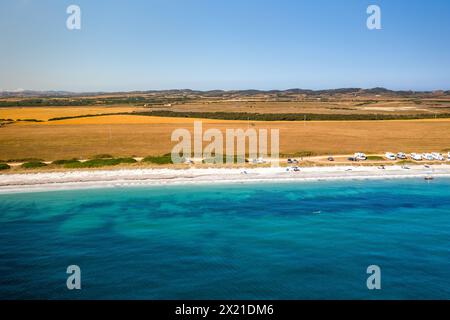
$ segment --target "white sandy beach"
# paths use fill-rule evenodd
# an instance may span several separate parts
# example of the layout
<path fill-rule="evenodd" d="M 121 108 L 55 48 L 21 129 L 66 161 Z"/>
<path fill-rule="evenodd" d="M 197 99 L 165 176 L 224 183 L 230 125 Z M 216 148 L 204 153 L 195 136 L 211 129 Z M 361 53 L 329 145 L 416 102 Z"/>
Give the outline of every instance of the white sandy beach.
<path fill-rule="evenodd" d="M 292 182 L 328 180 L 375 179 L 416 178 L 423 178 L 428 176 L 439 177 L 450 177 L 450 164 L 437 164 L 427 168 L 422 165 L 409 166 L 409 170 L 398 166 L 387 166 L 384 170 L 377 167 L 365 166 L 347 166 L 311 167 L 301 168 L 297 173 L 284 167 L 270 168 L 254 168 L 228 169 L 224 168 L 190 169 L 179 170 L 173 169 L 132 169 L 110 170 L 75 171 L 49 172 L 21 174 L 0 174 L 0 193 L 11 193 L 90 188 L 107 188 L 133 186 L 161 185 L 200 184 L 235 183 Z"/>

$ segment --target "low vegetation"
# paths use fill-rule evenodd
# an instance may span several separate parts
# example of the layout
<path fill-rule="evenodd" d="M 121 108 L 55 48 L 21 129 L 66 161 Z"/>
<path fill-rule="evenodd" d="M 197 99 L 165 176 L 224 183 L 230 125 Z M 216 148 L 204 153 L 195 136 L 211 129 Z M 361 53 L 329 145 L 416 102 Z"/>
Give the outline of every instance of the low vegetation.
<path fill-rule="evenodd" d="M 29 162 L 26 162 L 21 165 L 22 168 L 29 169 L 39 168 L 47 166 L 48 165 L 44 163 L 39 161 L 33 161 Z"/>
<path fill-rule="evenodd" d="M 216 119 L 225 120 L 277 121 L 332 121 L 355 120 L 402 120 L 425 119 L 446 118 L 450 118 L 450 113 L 432 114 L 318 114 L 286 113 L 258 113 L 236 112 L 179 112 L 160 110 L 162 111 L 140 112 L 134 112 L 130 114 L 135 115 L 167 117 Z"/>
<path fill-rule="evenodd" d="M 5 170 L 10 169 L 10 166 L 8 164 L 4 163 L 0 163 L 0 170 Z"/>
<path fill-rule="evenodd" d="M 74 158 L 75 159 L 63 160 L 56 160 L 52 162 L 52 164 L 57 165 L 64 165 L 72 163 L 79 163 L 79 161 L 78 160 Z"/>
<path fill-rule="evenodd" d="M 324 114 L 302 113 L 258 113 L 236 112 L 181 112 L 161 110 L 156 111 L 142 112 L 136 112 L 93 114 L 63 117 L 57 117 L 49 119 L 48 121 L 53 121 L 101 116 L 112 115 L 133 115 L 148 116 L 165 117 L 188 118 L 199 118 L 208 119 L 229 120 L 262 121 L 354 121 L 358 120 L 362 121 L 375 120 L 406 120 L 429 119 L 441 119 L 450 118 L 450 113 L 430 114 L 342 114 Z"/>
<path fill-rule="evenodd" d="M 44 122 L 43 120 L 33 119 L 18 119 L 15 121 L 20 122 Z"/>
<path fill-rule="evenodd" d="M 155 164 L 172 164 L 171 154 L 170 153 L 159 156 L 150 156 L 146 157 L 141 161 Z"/>
<path fill-rule="evenodd" d="M 145 104 L 150 105 L 163 105 L 169 103 L 185 103 L 191 101 L 192 99 L 185 97 L 159 97 L 137 96 L 119 96 L 117 97 L 88 97 L 76 98 L 72 97 L 68 98 L 33 98 L 17 100 L 8 100 L 0 101 L 0 107 L 29 107 L 52 106 L 87 106 L 110 105 L 141 105 Z"/>
<path fill-rule="evenodd" d="M 126 113 L 120 112 L 122 113 L 107 113 L 93 114 L 89 114 L 72 116 L 54 117 L 47 120 L 50 121 L 55 121 L 73 119 L 84 118 L 88 118 L 101 116 L 118 115 L 124 115 L 131 114 L 133 113 L 124 112 Z"/>

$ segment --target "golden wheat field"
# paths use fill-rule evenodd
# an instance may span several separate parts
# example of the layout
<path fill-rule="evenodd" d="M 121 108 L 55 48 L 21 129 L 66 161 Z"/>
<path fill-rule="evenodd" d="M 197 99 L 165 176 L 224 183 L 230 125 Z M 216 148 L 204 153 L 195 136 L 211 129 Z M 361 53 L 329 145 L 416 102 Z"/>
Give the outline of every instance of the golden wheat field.
<path fill-rule="evenodd" d="M 36 158 L 47 160 L 78 158 L 89 158 L 97 154 L 110 154 L 114 156 L 137 156 L 160 155 L 170 152 L 175 143 L 171 141 L 171 134 L 175 129 L 185 128 L 193 132 L 193 123 L 199 119 L 155 117 L 131 115 L 111 115 L 46 122 L 18 122 L 0 126 L 0 159 L 5 160 L 13 159 Z M 450 149 L 450 119 L 433 120 L 353 121 L 313 121 L 309 122 L 295 121 L 290 122 L 272 121 L 235 121 L 202 119 L 204 129 L 217 128 L 223 132 L 227 129 L 280 129 L 280 154 L 292 154 L 300 152 L 311 152 L 315 154 L 351 154 L 357 151 L 369 153 L 383 153 L 387 151 L 419 152 L 442 151 Z M 85 114 L 86 108 L 59 108 L 16 108 L 9 110 L 20 118 L 40 117 L 44 120 L 50 118 L 69 114 L 74 115 Z M 125 109 L 107 107 L 94 110 L 90 107 L 88 113 L 112 113 L 111 110 L 124 113 Z M 0 118 L 9 118 L 4 116 L 1 109 Z"/>
<path fill-rule="evenodd" d="M 46 121 L 52 118 L 69 117 L 91 114 L 99 114 L 122 113 L 145 110 L 143 108 L 122 106 L 107 106 L 97 107 L 88 106 L 84 107 L 8 107 L 0 108 L 0 119 L 24 120 L 29 119 L 41 120 Z"/>

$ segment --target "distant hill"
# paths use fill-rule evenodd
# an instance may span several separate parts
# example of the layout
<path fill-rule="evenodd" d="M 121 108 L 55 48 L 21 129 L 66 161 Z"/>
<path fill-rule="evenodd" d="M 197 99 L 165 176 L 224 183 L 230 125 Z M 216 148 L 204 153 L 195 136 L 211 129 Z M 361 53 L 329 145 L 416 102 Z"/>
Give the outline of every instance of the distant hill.
<path fill-rule="evenodd" d="M 72 92 L 64 91 L 41 91 L 27 90 L 23 90 L 17 89 L 19 90 L 5 91 L 0 91 L 0 97 L 51 97 L 66 96 L 64 97 L 79 95 L 77 94 Z"/>
<path fill-rule="evenodd" d="M 367 89 L 359 88 L 343 88 L 319 90 L 315 90 L 295 88 L 284 90 L 259 90 L 255 89 L 241 90 L 210 90 L 206 91 L 186 89 L 160 90 L 156 90 L 117 92 L 80 92 L 58 91 L 44 91 L 24 90 L 0 91 L 0 98 L 25 98 L 40 97 L 45 98 L 72 97 L 83 97 L 109 95 L 119 96 L 124 95 L 158 95 L 163 96 L 167 95 L 188 96 L 192 95 L 208 97 L 215 97 L 242 96 L 246 97 L 262 95 L 277 96 L 302 95 L 313 96 L 324 96 L 347 95 L 359 96 L 382 95 L 405 97 L 423 96 L 450 95 L 450 90 L 428 91 L 403 91 L 405 90 L 397 91 L 379 87 Z"/>

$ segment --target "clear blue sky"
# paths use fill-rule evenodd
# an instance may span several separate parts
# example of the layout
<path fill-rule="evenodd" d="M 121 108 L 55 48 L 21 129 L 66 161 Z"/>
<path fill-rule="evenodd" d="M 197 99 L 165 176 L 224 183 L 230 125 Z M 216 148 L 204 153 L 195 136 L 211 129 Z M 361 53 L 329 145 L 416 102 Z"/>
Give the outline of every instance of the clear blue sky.
<path fill-rule="evenodd" d="M 188 88 L 205 90 L 214 89 L 262 89 L 364 87 L 380 86 L 395 89 L 411 89 L 415 90 L 450 89 L 450 1 L 446 0 L 375 0 L 371 1 L 359 0 L 150 0 L 0 0 L 0 90 L 19 88 L 41 90 L 102 91 Z M 66 7 L 71 4 L 80 5 L 82 12 L 82 29 L 78 31 L 66 30 Z M 382 30 L 371 31 L 366 28 L 366 9 L 369 4 L 378 4 L 382 11 Z"/>

